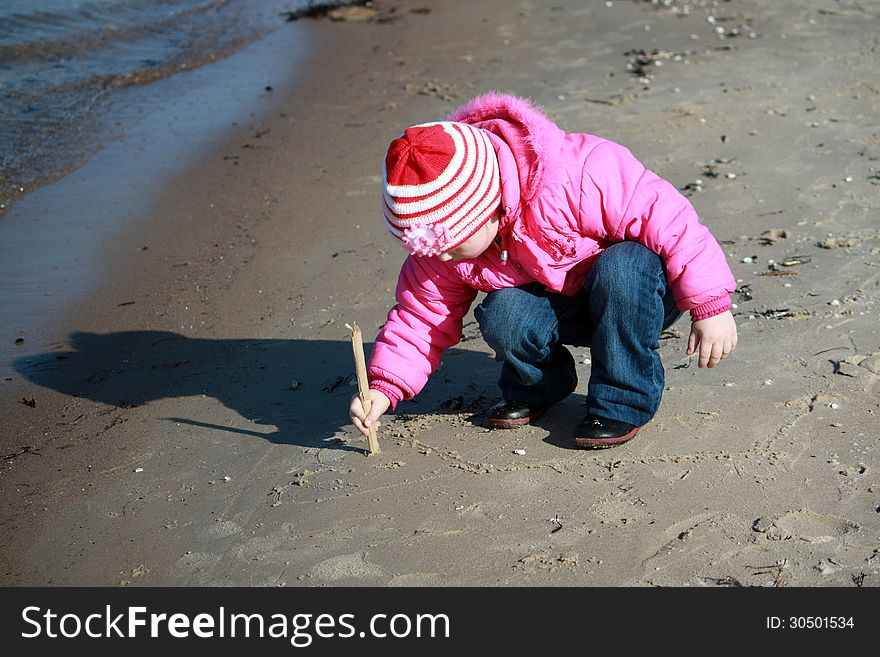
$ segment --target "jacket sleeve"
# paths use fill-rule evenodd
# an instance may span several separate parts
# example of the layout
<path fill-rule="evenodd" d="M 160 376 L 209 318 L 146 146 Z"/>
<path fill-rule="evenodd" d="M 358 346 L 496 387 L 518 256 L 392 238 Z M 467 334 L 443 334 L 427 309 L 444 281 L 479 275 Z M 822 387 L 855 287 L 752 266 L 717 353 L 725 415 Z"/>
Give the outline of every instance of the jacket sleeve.
<path fill-rule="evenodd" d="M 680 311 L 690 311 L 693 321 L 713 316 L 731 308 L 730 293 L 736 290 L 736 284 L 721 248 L 708 229 L 700 223 L 693 206 L 675 187 L 646 168 L 624 147 L 609 141 L 604 141 L 593 149 L 585 159 L 581 188 L 581 223 L 595 225 L 597 218 L 585 216 L 598 210 L 602 214 L 601 223 L 605 231 L 604 237 L 612 242 L 637 241 L 659 255 L 664 262 L 668 282 Z"/>
<path fill-rule="evenodd" d="M 383 392 L 390 400 L 394 409 L 401 399 L 410 399 L 421 391 L 431 374 L 438 369 L 444 350 L 460 342 L 463 318 L 478 293 L 457 277 L 451 267 L 432 258 L 409 255 L 402 267 L 396 290 L 397 304 L 390 310 L 387 321 L 377 337 L 369 362 L 368 373 L 371 388 Z"/>

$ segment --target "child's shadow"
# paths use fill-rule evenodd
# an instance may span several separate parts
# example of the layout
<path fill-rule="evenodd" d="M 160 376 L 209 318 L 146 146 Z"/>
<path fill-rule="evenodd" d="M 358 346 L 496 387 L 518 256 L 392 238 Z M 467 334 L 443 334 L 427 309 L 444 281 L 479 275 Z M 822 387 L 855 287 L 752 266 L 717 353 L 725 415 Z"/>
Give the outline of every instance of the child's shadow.
<path fill-rule="evenodd" d="M 264 432 L 213 424 L 209 418 L 167 416 L 167 420 L 216 430 L 256 436 L 274 443 L 357 451 L 364 451 L 337 439 L 342 428 L 350 424 L 347 412 L 350 397 L 357 393 L 351 343 L 347 340 L 194 339 L 168 331 L 134 331 L 105 334 L 78 332 L 70 336 L 71 349 L 21 357 L 14 362 L 15 370 L 34 383 L 70 395 L 125 408 L 167 398 L 205 395 L 216 399 L 246 419 L 265 425 L 274 425 L 277 430 Z M 493 385 L 499 367 L 487 353 L 455 349 L 447 352 L 439 378 L 414 410 L 408 402 L 406 412 L 456 410 L 442 403 L 443 397 Z M 443 383 L 455 382 L 455 393 Z"/>
<path fill-rule="evenodd" d="M 551 408 L 546 415 L 539 419 L 534 425 L 548 432 L 542 441 L 559 448 L 583 452 L 584 450 L 574 445 L 572 438 L 573 429 L 583 418 L 585 412 L 584 407 L 585 397 L 579 393 L 574 393 L 565 400 Z"/>

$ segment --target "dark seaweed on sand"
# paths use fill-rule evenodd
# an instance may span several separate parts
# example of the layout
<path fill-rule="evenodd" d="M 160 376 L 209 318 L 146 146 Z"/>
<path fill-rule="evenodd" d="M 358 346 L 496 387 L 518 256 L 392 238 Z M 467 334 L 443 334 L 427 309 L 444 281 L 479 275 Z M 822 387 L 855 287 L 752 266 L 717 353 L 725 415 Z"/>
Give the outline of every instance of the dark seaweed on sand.
<path fill-rule="evenodd" d="M 310 2 L 303 8 L 293 11 L 283 12 L 281 15 L 285 17 L 285 22 L 290 22 L 298 20 L 302 18 L 317 18 L 326 17 L 328 12 L 343 6 L 365 6 L 369 4 L 369 0 L 356 0 L 348 2 L 343 1 L 335 2 Z"/>

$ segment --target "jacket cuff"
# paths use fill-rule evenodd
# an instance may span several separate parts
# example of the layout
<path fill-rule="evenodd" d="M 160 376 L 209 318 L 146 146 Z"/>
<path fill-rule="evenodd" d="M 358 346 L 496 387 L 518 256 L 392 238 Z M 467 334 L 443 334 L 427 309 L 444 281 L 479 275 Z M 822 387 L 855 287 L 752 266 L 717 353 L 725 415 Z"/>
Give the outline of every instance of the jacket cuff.
<path fill-rule="evenodd" d="M 729 294 L 713 299 L 690 310 L 691 318 L 692 322 L 703 320 L 717 315 L 732 309 L 732 304 Z"/>
<path fill-rule="evenodd" d="M 389 399 L 391 410 L 395 410 L 398 403 L 406 397 L 402 389 L 390 382 L 383 380 L 377 379 L 370 382 L 370 389 L 382 392 Z"/>

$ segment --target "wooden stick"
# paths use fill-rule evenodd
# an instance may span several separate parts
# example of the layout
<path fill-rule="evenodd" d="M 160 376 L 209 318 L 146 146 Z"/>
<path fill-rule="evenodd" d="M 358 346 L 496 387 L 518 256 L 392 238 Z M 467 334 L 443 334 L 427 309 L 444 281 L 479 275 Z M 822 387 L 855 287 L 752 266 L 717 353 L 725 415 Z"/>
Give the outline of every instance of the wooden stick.
<path fill-rule="evenodd" d="M 355 363 L 355 367 L 360 399 L 366 415 L 370 413 L 371 407 L 371 400 L 361 330 L 355 322 L 354 325 L 344 324 L 350 330 Z M 380 454 L 380 450 L 378 442 L 376 429 L 371 425 L 369 428 L 369 455 Z"/>

